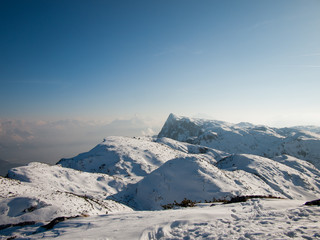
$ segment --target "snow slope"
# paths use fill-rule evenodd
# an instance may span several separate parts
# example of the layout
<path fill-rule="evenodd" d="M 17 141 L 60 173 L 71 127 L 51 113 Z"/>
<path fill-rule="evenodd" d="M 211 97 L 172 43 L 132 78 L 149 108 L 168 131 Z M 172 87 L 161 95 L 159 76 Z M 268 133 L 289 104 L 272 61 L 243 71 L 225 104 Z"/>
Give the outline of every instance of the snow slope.
<path fill-rule="evenodd" d="M 283 161 L 282 163 L 269 159 L 254 155 L 232 155 L 217 162 L 214 160 L 200 154 L 171 160 L 167 162 L 140 181 L 126 190 L 112 196 L 116 200 L 124 202 L 137 209 L 150 210 L 161 210 L 163 205 L 174 203 L 174 201 L 180 202 L 185 198 L 190 200 L 199 202 L 228 199 L 235 196 L 254 195 L 272 196 L 293 199 L 314 199 L 320 196 L 320 171 L 305 161 L 297 159 L 290 159 L 290 163 Z M 311 168 L 299 171 L 294 166 L 305 165 Z"/>
<path fill-rule="evenodd" d="M 199 119 L 195 119 L 184 117 L 180 117 L 173 114 L 170 114 L 158 136 L 170 138 L 181 141 L 206 146 L 215 149 L 230 153 L 242 153 L 253 154 L 270 158 L 280 155 L 286 154 L 294 157 L 312 162 L 320 170 L 320 135 L 314 132 L 306 131 L 302 128 L 273 128 L 266 126 L 259 126 L 248 123 L 244 123 L 234 124 L 221 121 Z"/>
<path fill-rule="evenodd" d="M 71 168 L 87 172 L 104 173 L 114 176 L 123 177 L 131 177 L 132 182 L 136 182 L 160 166 L 165 162 L 178 156 L 183 155 L 183 153 L 173 149 L 164 144 L 159 144 L 148 138 L 138 138 L 120 137 L 114 136 L 116 137 L 108 137 L 101 143 L 88 152 L 80 154 L 73 158 L 60 160 L 57 164 L 61 165 L 63 167 Z"/>
<path fill-rule="evenodd" d="M 10 178 L 0 178 L 0 224 L 16 223 L 26 221 L 49 221 L 56 217 L 65 216 L 71 216 L 83 214 L 95 215 L 104 214 L 108 212 L 131 211 L 129 207 L 110 200 L 105 200 L 106 196 L 113 194 L 122 189 L 124 185 L 122 181 L 104 174 L 93 174 L 78 171 L 57 166 L 51 166 L 40 163 L 31 163 L 27 166 L 11 169 L 8 174 Z"/>
<path fill-rule="evenodd" d="M 318 172 L 319 170 L 312 164 L 306 161 L 302 161 L 299 159 L 292 156 L 286 155 L 281 155 L 273 158 L 273 160 L 279 162 L 297 170 L 308 176 L 313 178 L 318 181 L 319 179 Z"/>
<path fill-rule="evenodd" d="M 108 175 L 107 174 L 95 173 L 91 174 L 89 173 L 67 168 L 64 168 L 58 165 L 52 166 L 42 163 L 34 162 L 27 165 L 28 166 L 19 167 L 9 170 L 8 175 L 9 178 L 18 180 L 26 183 L 31 186 L 38 187 L 45 189 L 60 190 L 58 191 L 71 192 L 77 194 L 91 196 L 99 196 L 102 198 L 111 195 L 120 191 L 128 184 L 125 179 Z"/>
<path fill-rule="evenodd" d="M 218 150 L 214 149 L 204 146 L 191 144 L 184 142 L 177 141 L 172 139 L 163 137 L 164 138 L 158 138 L 155 140 L 157 143 L 164 144 L 168 146 L 173 149 L 189 154 L 202 154 L 202 156 L 206 155 L 211 157 L 215 159 L 215 160 L 219 160 L 231 154 Z"/>
<path fill-rule="evenodd" d="M 320 194 L 320 171 L 315 168 L 313 173 L 309 172 L 306 175 L 303 171 L 298 171 L 297 168 L 290 166 L 297 166 L 305 164 L 303 160 L 295 159 L 292 158 L 290 162 L 286 161 L 279 162 L 266 158 L 254 155 L 246 154 L 237 154 L 225 158 L 217 163 L 217 167 L 222 170 L 225 170 L 233 172 L 239 170 L 255 175 L 273 189 L 287 198 L 294 199 L 308 199 L 317 198 Z"/>
<path fill-rule="evenodd" d="M 180 202 L 185 198 L 199 202 L 211 201 L 214 199 L 224 199 L 240 195 L 270 195 L 282 197 L 282 195 L 275 191 L 253 174 L 249 174 L 243 171 L 230 172 L 226 171 L 222 171 L 215 166 L 213 162 L 200 156 L 192 156 L 194 157 L 179 158 L 169 161 L 153 172 L 146 177 L 135 186 L 136 187 L 134 200 L 138 208 L 147 210 L 162 209 L 162 205 L 173 203 L 175 201 Z"/>
<path fill-rule="evenodd" d="M 95 216 L 87 218 L 78 218 L 62 222 L 56 225 L 53 230 L 45 231 L 38 231 L 38 233 L 31 234 L 39 230 L 39 226 L 16 229 L 15 233 L 9 230 L 1 231 L 4 237 L 16 236 L 20 239 L 110 239 L 118 240 L 129 239 L 153 240 L 176 239 L 210 239 L 214 240 L 247 239 L 255 240 L 262 239 L 272 240 L 277 239 L 320 239 L 320 228 L 319 224 L 320 212 L 320 207 L 313 207 L 303 206 L 303 201 L 291 200 L 249 200 L 248 202 L 222 205 L 217 205 L 210 208 L 210 204 L 202 204 L 193 208 L 159 211 L 142 211 Z"/>

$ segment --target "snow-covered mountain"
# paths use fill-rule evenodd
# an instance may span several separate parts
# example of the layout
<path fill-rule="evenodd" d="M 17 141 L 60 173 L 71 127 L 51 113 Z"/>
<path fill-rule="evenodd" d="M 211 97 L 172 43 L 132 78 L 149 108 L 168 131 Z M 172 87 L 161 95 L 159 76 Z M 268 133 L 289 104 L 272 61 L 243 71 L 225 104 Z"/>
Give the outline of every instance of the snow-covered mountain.
<path fill-rule="evenodd" d="M 283 156 L 280 161 L 276 161 L 266 158 L 254 155 L 242 154 L 231 155 L 216 162 L 213 158 L 209 158 L 200 154 L 195 154 L 182 158 L 178 158 L 168 161 L 156 170 L 151 173 L 136 184 L 112 197 L 120 201 L 125 201 L 135 208 L 151 210 L 158 209 L 162 209 L 162 206 L 175 202 L 181 202 L 184 198 L 199 202 L 229 199 L 236 196 L 255 195 L 271 196 L 292 199 L 313 199 L 320 195 L 320 171 L 311 164 L 295 158 L 288 160 Z M 301 166 L 300 169 L 295 166 Z"/>
<path fill-rule="evenodd" d="M 260 125 L 255 125 L 248 123 L 244 123 L 234 124 L 221 121 L 212 120 L 196 119 L 184 117 L 180 117 L 173 114 L 170 114 L 158 136 L 170 138 L 180 141 L 201 145 L 216 149 L 230 153 L 244 153 L 257 155 L 270 158 L 286 154 L 301 159 L 309 161 L 315 165 L 320 170 L 320 135 L 315 132 L 307 131 L 308 130 L 317 128 L 300 127 L 290 128 L 276 128 Z"/>
<path fill-rule="evenodd" d="M 162 129 L 157 138 L 108 137 L 91 150 L 68 159 L 62 159 L 54 166 L 38 163 L 31 163 L 27 166 L 12 168 L 8 173 L 7 178 L 0 178 L 0 235 L 25 237 L 48 238 L 59 236 L 68 230 L 38 234 L 38 227 L 57 217 L 88 216 L 100 215 L 98 218 L 87 217 L 94 222 L 125 222 L 129 227 L 121 236 L 138 236 L 142 239 L 152 239 L 183 238 L 185 234 L 174 231 L 189 231 L 189 228 L 199 228 L 199 239 L 209 235 L 207 227 L 201 227 L 200 219 L 204 218 L 212 222 L 210 226 L 225 226 L 227 221 L 240 228 L 233 233 L 240 238 L 244 236 L 249 226 L 244 223 L 240 226 L 240 221 L 250 221 L 250 206 L 255 211 L 254 215 L 255 223 L 263 229 L 264 225 L 260 223 L 272 218 L 282 222 L 284 218 L 294 226 L 295 209 L 289 209 L 290 206 L 299 207 L 299 220 L 308 215 L 311 222 L 320 214 L 303 209 L 299 204 L 320 197 L 320 170 L 310 163 L 319 164 L 320 148 L 320 136 L 313 132 L 291 128 L 279 129 L 245 123 L 233 124 L 219 121 L 185 118 L 171 114 Z M 255 195 L 279 197 L 283 203 L 277 201 L 276 208 L 263 200 L 253 201 L 240 208 L 229 209 L 220 205 L 221 217 L 228 220 L 222 220 L 211 210 L 210 205 L 198 204 L 199 209 L 193 212 L 169 211 L 168 214 L 160 212 L 136 212 L 135 210 L 162 210 L 163 206 L 178 203 L 185 199 L 198 202 L 229 199 L 236 196 Z M 92 224 L 87 220 L 73 220 L 77 225 L 62 225 L 72 229 L 85 224 L 88 230 L 102 227 L 97 223 Z M 14 227 L 10 228 L 5 224 L 14 224 L 33 220 L 38 224 L 27 229 Z M 105 236 L 117 239 L 114 234 L 120 226 L 113 225 L 108 231 L 100 229 Z M 128 223 L 129 219 L 149 225 L 148 230 Z M 312 224 L 312 229 L 308 229 L 308 235 L 315 237 L 319 229 Z M 290 231 L 273 237 L 281 238 L 297 236 Z M 175 222 L 175 217 L 185 219 L 181 222 Z M 75 236 L 80 236 L 78 230 L 72 230 Z M 287 209 L 285 214 L 280 213 L 280 208 Z M 216 220 L 209 220 L 206 211 L 210 211 L 210 219 Z M 299 227 L 306 226 L 302 222 Z M 192 221 L 187 218 L 192 215 Z M 138 220 L 145 217 L 145 221 Z M 241 212 L 238 217 L 237 211 Z M 243 225 L 245 229 L 240 230 Z"/>
<path fill-rule="evenodd" d="M 62 159 L 57 163 L 63 167 L 71 168 L 82 171 L 97 173 L 104 173 L 122 178 L 131 179 L 131 182 L 136 182 L 160 166 L 165 162 L 176 157 L 183 155 L 184 153 L 171 148 L 164 144 L 159 144 L 153 141 L 149 138 L 140 137 L 138 138 L 120 137 L 116 136 L 117 137 L 108 137 L 101 143 L 88 152 L 80 154 L 74 158 L 66 159 Z"/>

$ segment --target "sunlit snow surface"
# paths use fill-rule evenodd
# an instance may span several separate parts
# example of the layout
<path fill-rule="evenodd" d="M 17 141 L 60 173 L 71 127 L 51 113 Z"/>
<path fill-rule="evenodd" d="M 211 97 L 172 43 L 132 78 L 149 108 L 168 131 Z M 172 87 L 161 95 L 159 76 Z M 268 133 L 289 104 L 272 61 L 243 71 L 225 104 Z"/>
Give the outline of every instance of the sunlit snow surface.
<path fill-rule="evenodd" d="M 38 226 L 21 229 L 16 231 L 15 235 L 20 237 L 16 239 L 50 239 L 54 238 L 59 239 L 227 239 L 290 239 L 294 238 L 299 239 L 320 239 L 320 228 L 319 224 L 320 212 L 320 208 L 303 206 L 303 202 L 295 200 L 249 200 L 248 202 L 225 205 L 210 206 L 210 204 L 203 204 L 194 208 L 172 210 L 156 211 L 141 211 L 129 213 L 121 213 L 74 219 L 59 223 L 51 230 L 30 235 L 29 234 L 38 230 Z M 10 235 L 9 231 L 4 233 Z"/>
<path fill-rule="evenodd" d="M 232 124 L 216 121 L 196 120 L 170 115 L 158 138 L 148 138 L 108 137 L 91 150 L 69 159 L 63 159 L 54 166 L 38 163 L 31 163 L 27 166 L 14 168 L 8 172 L 8 178 L 0 178 L 0 239 L 12 238 L 21 239 L 183 239 L 320 239 L 320 228 L 319 223 L 320 211 L 319 207 L 304 206 L 304 202 L 320 198 L 320 170 L 309 162 L 318 163 L 320 138 L 318 134 L 291 129 L 277 129 L 245 123 L 239 124 Z M 227 205 L 203 203 L 207 201 L 228 199 L 243 195 L 259 195 L 279 197 L 284 199 L 253 199 L 243 203 L 236 203 Z M 164 205 L 182 201 L 185 198 L 202 203 L 193 208 L 169 210 L 162 210 Z M 45 231 L 40 227 L 57 217 L 70 217 L 80 215 L 82 216 L 56 224 L 52 230 Z M 14 224 L 33 220 L 37 223 L 29 226 L 1 228 L 6 224 Z"/>

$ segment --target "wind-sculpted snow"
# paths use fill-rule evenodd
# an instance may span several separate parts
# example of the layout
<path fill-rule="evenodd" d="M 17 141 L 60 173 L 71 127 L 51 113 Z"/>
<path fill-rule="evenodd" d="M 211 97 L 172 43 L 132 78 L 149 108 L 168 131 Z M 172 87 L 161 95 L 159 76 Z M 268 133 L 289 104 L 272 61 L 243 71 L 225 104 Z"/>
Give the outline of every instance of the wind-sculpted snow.
<path fill-rule="evenodd" d="M 311 132 L 302 127 L 292 128 L 273 128 L 265 126 L 258 126 L 247 123 L 234 124 L 220 121 L 211 120 L 195 119 L 184 117 L 180 117 L 170 114 L 167 120 L 159 134 L 158 137 L 165 137 L 194 144 L 205 146 L 215 149 L 230 153 L 244 153 L 257 155 L 270 158 L 285 154 L 293 156 L 297 158 L 312 162 L 320 170 L 320 136 L 317 131 Z M 312 130 L 317 128 L 308 128 Z"/>

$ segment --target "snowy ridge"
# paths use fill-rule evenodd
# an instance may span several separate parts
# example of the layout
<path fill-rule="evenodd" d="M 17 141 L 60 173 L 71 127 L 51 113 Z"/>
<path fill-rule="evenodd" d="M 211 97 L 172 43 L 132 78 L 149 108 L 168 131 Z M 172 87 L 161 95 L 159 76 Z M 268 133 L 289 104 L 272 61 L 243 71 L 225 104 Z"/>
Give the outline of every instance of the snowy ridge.
<path fill-rule="evenodd" d="M 184 117 L 180 117 L 173 114 L 170 114 L 158 136 L 163 137 L 171 138 L 176 140 L 209 147 L 230 153 L 244 153 L 257 155 L 270 158 L 285 154 L 293 156 L 297 158 L 309 161 L 315 165 L 320 170 L 320 135 L 315 132 L 307 131 L 302 127 L 290 128 L 273 128 L 266 126 L 244 123 L 234 124 L 221 121 L 212 120 L 196 119 Z"/>
<path fill-rule="evenodd" d="M 131 178 L 132 182 L 136 182 L 160 166 L 165 162 L 178 156 L 183 155 L 183 153 L 175 150 L 163 144 L 158 144 L 147 138 L 112 137 L 106 137 L 103 142 L 99 144 L 87 153 L 83 153 L 73 158 L 60 160 L 57 164 L 65 167 L 87 172 L 100 173 L 105 173 L 114 176 Z"/>
<path fill-rule="evenodd" d="M 159 143 L 164 144 L 175 150 L 181 151 L 181 152 L 189 154 L 202 154 L 202 156 L 206 156 L 207 155 L 216 160 L 219 160 L 231 154 L 222 151 L 210 148 L 209 148 L 205 146 L 190 144 L 185 142 L 181 142 L 168 138 L 162 137 L 164 138 L 160 138 L 156 139 L 156 142 Z"/>

